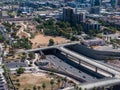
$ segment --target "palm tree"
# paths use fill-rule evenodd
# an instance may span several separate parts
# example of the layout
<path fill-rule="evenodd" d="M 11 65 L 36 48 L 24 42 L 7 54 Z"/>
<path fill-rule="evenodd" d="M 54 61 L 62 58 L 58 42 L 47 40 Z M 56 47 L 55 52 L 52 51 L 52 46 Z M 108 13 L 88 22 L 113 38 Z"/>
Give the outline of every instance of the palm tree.
<path fill-rule="evenodd" d="M 67 77 L 66 77 L 64 79 L 63 77 L 63 81 L 65 82 L 65 86 L 66 88 Z"/>
<path fill-rule="evenodd" d="M 76 84 L 75 82 L 74 84 L 74 90 L 76 90 L 77 85 Z"/>
<path fill-rule="evenodd" d="M 59 78 L 57 81 L 58 85 L 58 89 L 60 86 L 60 84 L 61 80 Z"/>
<path fill-rule="evenodd" d="M 38 89 L 39 90 L 42 88 L 40 86 L 37 87 Z"/>
<path fill-rule="evenodd" d="M 51 86 L 51 90 L 53 90 L 54 80 L 52 78 L 50 82 Z"/>
<path fill-rule="evenodd" d="M 46 84 L 44 82 L 42 85 L 43 90 L 45 90 L 46 86 Z"/>

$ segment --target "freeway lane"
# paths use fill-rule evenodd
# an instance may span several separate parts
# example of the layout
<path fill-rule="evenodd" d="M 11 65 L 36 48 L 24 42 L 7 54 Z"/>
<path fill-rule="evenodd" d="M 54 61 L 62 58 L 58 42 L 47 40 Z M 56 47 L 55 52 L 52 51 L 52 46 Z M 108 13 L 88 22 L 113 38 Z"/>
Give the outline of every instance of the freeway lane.
<path fill-rule="evenodd" d="M 58 67 L 58 70 L 61 68 L 67 72 L 82 79 L 88 82 L 92 82 L 91 81 L 93 82 L 98 80 L 94 77 L 89 75 L 84 72 L 80 71 L 79 69 L 75 68 L 72 66 L 64 62 L 64 61 L 53 55 L 48 55 L 46 56 L 48 61 L 52 63 L 57 67 Z"/>
<path fill-rule="evenodd" d="M 88 58 L 76 53 L 64 48 L 65 47 L 60 47 L 60 50 L 72 56 L 77 58 L 90 64 L 96 67 L 108 72 L 114 75 L 116 76 L 114 77 L 119 77 L 120 79 L 120 72 L 114 70 L 106 66 L 100 64 L 96 62 L 89 59 Z"/>
<path fill-rule="evenodd" d="M 111 78 L 107 80 L 103 80 L 96 82 L 89 83 L 85 83 L 77 86 L 80 88 L 82 89 L 80 90 L 86 90 L 84 89 L 91 90 L 95 87 L 97 88 L 98 87 L 102 87 L 114 85 L 120 84 L 120 79 L 112 78 Z M 59 90 L 75 90 L 74 87 L 67 87 L 69 88 L 61 89 Z M 101 88 L 100 90 L 102 90 Z"/>

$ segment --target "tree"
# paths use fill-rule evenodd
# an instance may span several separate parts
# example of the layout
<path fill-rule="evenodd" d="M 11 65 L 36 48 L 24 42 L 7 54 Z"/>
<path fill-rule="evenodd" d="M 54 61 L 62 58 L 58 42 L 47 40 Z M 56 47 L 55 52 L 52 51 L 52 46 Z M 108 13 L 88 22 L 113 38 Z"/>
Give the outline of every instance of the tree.
<path fill-rule="evenodd" d="M 26 58 L 26 55 L 22 55 L 21 57 L 21 61 L 24 62 Z"/>
<path fill-rule="evenodd" d="M 105 87 L 100 88 L 103 90 L 106 90 Z"/>
<path fill-rule="evenodd" d="M 60 84 L 61 80 L 59 78 L 57 81 L 58 85 L 58 89 L 60 86 Z"/>
<path fill-rule="evenodd" d="M 1 67 L 3 68 L 5 73 L 9 74 L 10 73 L 10 69 L 8 68 L 4 65 Z"/>
<path fill-rule="evenodd" d="M 67 77 L 64 77 L 63 80 L 65 82 L 65 86 L 66 88 Z"/>
<path fill-rule="evenodd" d="M 21 74 L 24 73 L 25 69 L 25 68 L 20 67 L 20 68 L 16 70 L 17 74 Z"/>
<path fill-rule="evenodd" d="M 96 86 L 95 88 L 94 86 L 93 90 L 97 90 Z"/>
<path fill-rule="evenodd" d="M 75 82 L 74 84 L 74 89 L 76 90 L 77 85 L 76 84 Z"/>
<path fill-rule="evenodd" d="M 46 86 L 46 84 L 44 82 L 42 85 L 43 90 L 45 90 Z"/>
<path fill-rule="evenodd" d="M 4 42 L 5 40 L 4 36 L 2 35 L 0 35 L 0 42 Z"/>
<path fill-rule="evenodd" d="M 81 86 L 79 89 L 80 90 L 82 90 Z"/>
<path fill-rule="evenodd" d="M 50 82 L 51 86 L 51 90 L 53 90 L 54 80 L 52 78 Z"/>
<path fill-rule="evenodd" d="M 73 36 L 69 39 L 71 39 L 71 41 L 79 40 L 74 36 Z"/>
<path fill-rule="evenodd" d="M 37 87 L 38 89 L 39 90 L 42 88 L 40 86 Z"/>
<path fill-rule="evenodd" d="M 35 18 L 35 21 L 39 23 L 41 23 L 42 19 L 40 18 Z"/>
<path fill-rule="evenodd" d="M 35 53 L 31 52 L 27 55 L 29 55 L 30 59 L 34 59 L 35 57 Z"/>
<path fill-rule="evenodd" d="M 51 39 L 50 38 L 48 46 L 50 46 L 54 45 L 54 41 L 55 40 Z"/>
<path fill-rule="evenodd" d="M 33 86 L 33 90 L 37 90 L 36 86 Z"/>

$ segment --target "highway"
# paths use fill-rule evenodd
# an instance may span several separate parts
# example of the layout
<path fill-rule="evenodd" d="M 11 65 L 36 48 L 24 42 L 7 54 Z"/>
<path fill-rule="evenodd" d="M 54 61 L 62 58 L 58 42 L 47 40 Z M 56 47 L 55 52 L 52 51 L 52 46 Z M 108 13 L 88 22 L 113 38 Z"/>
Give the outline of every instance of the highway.
<path fill-rule="evenodd" d="M 70 74 L 74 75 L 88 82 L 91 82 L 96 81 L 98 80 L 94 77 L 89 75 L 84 72 L 80 71 L 79 69 L 75 68 L 72 66 L 66 63 L 62 60 L 53 55 L 48 55 L 46 56 L 48 61 L 54 64 L 54 66 L 58 68 L 59 69 L 61 69 L 65 71 Z"/>
<path fill-rule="evenodd" d="M 113 74 L 115 78 L 113 78 L 115 79 L 111 78 L 107 80 L 106 79 L 101 81 L 91 83 L 87 83 L 79 85 L 79 87 L 83 88 L 83 90 L 86 88 L 89 89 L 96 87 L 100 87 L 105 86 L 115 85 L 120 83 L 120 72 L 105 64 L 101 62 L 97 62 L 97 61 L 90 58 L 88 58 L 84 56 L 82 56 L 82 55 L 75 52 L 67 49 L 65 48 L 64 47 L 64 46 L 69 45 L 75 44 L 80 42 L 74 42 L 72 43 L 64 44 L 52 46 L 43 48 L 39 48 L 35 49 L 25 50 L 17 52 L 17 53 L 21 53 L 26 52 L 26 53 L 31 52 L 36 52 L 42 50 L 53 49 L 51 48 L 56 49 L 58 49 L 63 52 L 67 54 L 65 55 L 69 55 L 73 57 L 89 64 L 98 68 L 111 74 L 112 76 Z M 59 65 L 59 63 L 62 67 L 65 66 L 66 66 L 64 69 L 68 66 L 68 67 L 70 66 L 63 63 L 55 61 L 53 58 L 51 58 L 55 64 Z M 69 87 L 67 88 L 63 90 L 74 90 L 74 87 Z M 69 73 L 70 72 L 73 71 L 77 71 L 76 69 L 72 70 L 69 69 L 71 68 L 67 69 Z M 74 75 L 78 74 L 78 72 L 73 72 L 76 74 Z M 90 78 L 92 79 L 91 76 Z"/>
<path fill-rule="evenodd" d="M 100 87 L 107 86 L 111 86 L 112 85 L 113 86 L 117 84 L 120 84 L 120 79 L 113 78 L 109 78 L 111 79 L 105 80 L 107 79 L 103 80 L 97 82 L 87 83 L 79 85 L 79 89 L 81 86 L 82 90 L 86 89 L 85 88 L 89 90 L 89 89 L 93 89 L 95 87 Z"/>
<path fill-rule="evenodd" d="M 115 70 L 108 67 L 104 65 L 98 63 L 92 60 L 88 59 L 88 58 L 74 52 L 67 49 L 63 47 L 59 47 L 61 48 L 59 49 L 67 54 L 77 58 L 92 65 L 98 68 L 110 73 L 114 75 L 116 76 L 114 77 L 119 77 L 120 79 L 120 72 L 116 71 Z"/>
<path fill-rule="evenodd" d="M 51 46 L 43 48 L 39 48 L 35 49 L 25 50 L 17 52 L 17 53 L 21 53 L 26 52 L 26 53 L 30 52 L 34 52 L 47 49 L 56 48 L 57 48 L 66 53 L 67 53 L 67 54 L 79 59 L 92 65 L 98 68 L 110 73 L 114 75 L 116 76 L 114 77 L 119 77 L 120 79 L 120 72 L 113 69 L 112 68 L 105 65 L 97 62 L 94 60 L 92 60 L 88 58 L 76 53 L 65 48 L 63 46 L 75 44 L 80 42 L 74 42 L 72 43 L 63 44 L 59 45 Z"/>
<path fill-rule="evenodd" d="M 103 80 L 101 80 L 97 82 L 87 83 L 82 84 L 80 85 L 76 85 L 80 88 L 82 89 L 80 90 L 86 90 L 84 89 L 89 90 L 90 90 L 94 88 L 94 87 L 98 88 L 101 87 L 101 88 L 107 86 L 115 85 L 120 84 L 120 79 L 112 78 L 108 78 L 110 79 L 105 80 L 107 79 Z M 74 87 L 66 87 L 68 88 L 60 89 L 61 90 L 75 90 Z M 102 89 L 100 89 L 100 90 L 101 90 Z"/>

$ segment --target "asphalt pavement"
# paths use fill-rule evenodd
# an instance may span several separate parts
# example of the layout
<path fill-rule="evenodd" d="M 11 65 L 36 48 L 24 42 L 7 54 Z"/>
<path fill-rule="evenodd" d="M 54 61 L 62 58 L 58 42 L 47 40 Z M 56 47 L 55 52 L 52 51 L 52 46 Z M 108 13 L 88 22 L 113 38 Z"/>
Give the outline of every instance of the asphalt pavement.
<path fill-rule="evenodd" d="M 88 82 L 96 81 L 97 79 L 96 78 L 89 75 L 81 71 L 76 68 L 75 68 L 72 66 L 66 63 L 60 59 L 53 55 L 48 55 L 46 56 L 48 61 L 53 64 L 54 64 L 54 67 L 55 65 L 58 69 L 62 69 L 67 72 L 71 74 L 81 78 L 82 79 L 83 79 Z"/>

